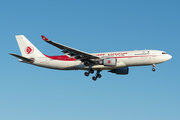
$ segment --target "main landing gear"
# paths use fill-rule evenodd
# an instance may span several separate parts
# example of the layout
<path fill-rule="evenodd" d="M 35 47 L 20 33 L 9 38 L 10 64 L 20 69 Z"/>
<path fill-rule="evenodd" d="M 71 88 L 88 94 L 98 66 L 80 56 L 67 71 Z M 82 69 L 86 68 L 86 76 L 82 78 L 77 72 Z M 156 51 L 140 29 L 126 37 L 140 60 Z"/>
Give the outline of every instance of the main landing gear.
<path fill-rule="evenodd" d="M 95 81 L 97 80 L 97 78 L 101 78 L 103 76 L 100 74 L 101 70 L 97 70 L 97 71 L 96 75 L 91 78 Z M 92 75 L 94 72 L 94 70 L 90 69 L 92 70 L 88 70 L 90 71 L 83 73 L 86 75 L 84 76 L 89 76 L 90 72 Z"/>
<path fill-rule="evenodd" d="M 84 73 L 85 76 L 89 76 L 90 72 L 92 75 L 94 72 L 94 70 L 90 69 L 89 71 Z"/>
<path fill-rule="evenodd" d="M 155 68 L 156 64 L 153 64 L 153 66 L 152 71 L 155 72 Z"/>
<path fill-rule="evenodd" d="M 95 77 L 94 75 L 92 78 L 95 82 L 97 79 L 97 78 L 101 78 L 103 76 L 99 73 L 102 71 L 98 70 Z"/>
<path fill-rule="evenodd" d="M 86 75 L 84 76 L 89 76 L 90 72 L 92 75 L 94 73 L 94 69 L 93 71 L 92 67 L 94 64 L 93 63 L 89 63 L 87 60 L 84 64 L 85 66 L 89 66 L 89 71 L 84 73 Z"/>
<path fill-rule="evenodd" d="M 95 64 L 93 62 L 89 62 L 88 61 L 84 62 L 85 67 L 86 66 L 89 66 L 89 71 L 84 73 L 85 76 L 89 76 L 90 72 L 92 75 L 94 73 L 94 69 L 93 71 L 92 66 Z M 97 70 L 97 71 L 96 75 L 91 78 L 95 81 L 97 80 L 97 78 L 101 78 L 103 76 L 100 74 L 101 70 Z"/>

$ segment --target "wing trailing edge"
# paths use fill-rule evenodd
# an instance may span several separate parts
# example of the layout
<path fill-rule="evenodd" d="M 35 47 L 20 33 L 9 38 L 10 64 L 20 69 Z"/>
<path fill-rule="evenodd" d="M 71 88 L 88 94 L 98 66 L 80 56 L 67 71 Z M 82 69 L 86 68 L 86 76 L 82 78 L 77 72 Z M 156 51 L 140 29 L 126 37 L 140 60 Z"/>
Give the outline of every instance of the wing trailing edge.
<path fill-rule="evenodd" d="M 101 59 L 97 56 L 93 55 L 86 52 L 81 51 L 67 46 L 54 42 L 50 40 L 43 35 L 41 35 L 42 39 L 46 42 L 62 50 L 63 53 L 71 56 L 71 59 L 73 57 L 80 60 L 83 59 L 92 59 L 90 60 L 95 59 Z"/>

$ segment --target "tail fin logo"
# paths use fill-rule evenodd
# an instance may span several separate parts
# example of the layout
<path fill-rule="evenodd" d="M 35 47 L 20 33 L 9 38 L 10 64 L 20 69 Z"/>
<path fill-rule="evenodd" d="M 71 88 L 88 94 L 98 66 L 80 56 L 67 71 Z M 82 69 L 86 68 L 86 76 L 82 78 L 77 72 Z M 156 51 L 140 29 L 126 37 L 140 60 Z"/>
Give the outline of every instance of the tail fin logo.
<path fill-rule="evenodd" d="M 31 46 L 27 46 L 25 49 L 25 53 L 28 54 L 32 54 L 34 52 L 34 48 Z"/>

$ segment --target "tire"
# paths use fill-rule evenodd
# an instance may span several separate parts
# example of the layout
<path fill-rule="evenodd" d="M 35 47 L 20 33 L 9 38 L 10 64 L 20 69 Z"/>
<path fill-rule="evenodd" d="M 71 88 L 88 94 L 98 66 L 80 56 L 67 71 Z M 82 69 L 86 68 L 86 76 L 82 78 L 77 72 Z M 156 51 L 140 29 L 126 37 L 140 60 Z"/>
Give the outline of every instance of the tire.
<path fill-rule="evenodd" d="M 94 75 L 92 78 L 95 82 L 97 79 Z"/>
<path fill-rule="evenodd" d="M 97 74 L 97 77 L 100 78 L 103 76 L 101 74 Z"/>
<path fill-rule="evenodd" d="M 89 73 L 87 72 L 84 73 L 85 76 L 89 76 Z"/>

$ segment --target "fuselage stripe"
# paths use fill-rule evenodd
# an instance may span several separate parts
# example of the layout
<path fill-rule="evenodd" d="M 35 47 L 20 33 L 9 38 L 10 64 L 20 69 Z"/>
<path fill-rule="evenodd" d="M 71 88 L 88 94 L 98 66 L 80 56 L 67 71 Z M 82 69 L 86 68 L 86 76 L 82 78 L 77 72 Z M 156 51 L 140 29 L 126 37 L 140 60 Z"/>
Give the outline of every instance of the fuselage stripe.
<path fill-rule="evenodd" d="M 74 61 L 77 59 L 73 58 L 68 58 L 70 57 L 65 55 L 55 56 L 50 56 L 44 55 L 47 57 L 54 60 L 67 61 Z M 118 56 L 120 57 L 112 56 L 114 57 L 107 56 L 110 58 L 129 58 L 142 57 L 152 57 L 161 56 L 159 55 L 144 55 L 140 56 Z"/>

